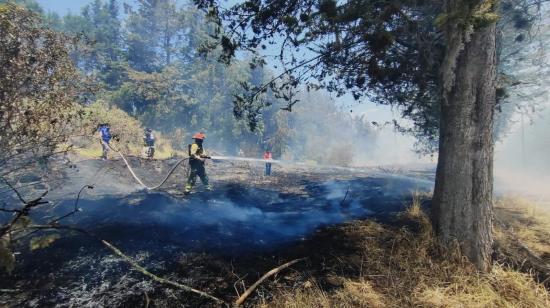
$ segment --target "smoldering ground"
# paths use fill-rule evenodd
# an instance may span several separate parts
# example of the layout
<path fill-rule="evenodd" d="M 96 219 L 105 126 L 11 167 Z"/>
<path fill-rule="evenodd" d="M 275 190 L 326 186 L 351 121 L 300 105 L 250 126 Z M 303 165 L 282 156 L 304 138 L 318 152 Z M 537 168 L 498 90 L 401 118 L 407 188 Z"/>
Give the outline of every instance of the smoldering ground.
<path fill-rule="evenodd" d="M 254 181 L 255 175 L 248 169 L 263 168 L 261 164 L 242 165 L 231 162 L 220 162 L 209 165 L 215 189 L 214 193 L 200 192 L 183 199 L 177 194 L 183 174 L 176 174 L 174 181 L 169 182 L 164 192 L 150 193 L 139 191 L 124 195 L 83 195 L 78 205 L 82 210 L 64 222 L 85 229 L 98 238 L 108 240 L 157 274 L 168 275 L 181 271 L 181 259 L 187 260 L 185 278 L 189 284 L 214 286 L 208 277 L 228 275 L 227 270 L 232 259 L 255 255 L 269 255 L 308 238 L 321 227 L 366 217 L 383 217 L 403 209 L 413 191 L 431 191 L 433 181 L 404 176 L 363 173 L 309 171 L 305 169 L 274 166 L 278 180 L 265 179 Z M 61 238 L 47 248 L 31 251 L 26 247 L 19 247 L 18 264 L 12 275 L 3 274 L 1 288 L 26 290 L 23 295 L 1 295 L 1 301 L 9 305 L 105 305 L 124 306 L 143 296 L 143 292 L 156 292 L 154 286 L 138 273 L 131 271 L 103 248 L 97 240 L 86 236 L 68 233 L 60 233 Z M 58 216 L 71 210 L 75 200 L 65 199 L 52 208 L 37 209 L 32 218 L 38 223 L 52 216 Z M 161 176 L 162 170 L 155 171 L 156 162 L 143 162 L 141 169 Z M 105 164 L 112 164 L 111 175 L 123 172 L 121 161 L 110 161 Z M 121 177 L 117 185 L 127 185 L 128 177 Z M 99 182 L 98 191 L 111 184 Z M 230 177 L 221 173 L 232 172 Z M 285 186 L 297 188 L 290 191 Z"/>

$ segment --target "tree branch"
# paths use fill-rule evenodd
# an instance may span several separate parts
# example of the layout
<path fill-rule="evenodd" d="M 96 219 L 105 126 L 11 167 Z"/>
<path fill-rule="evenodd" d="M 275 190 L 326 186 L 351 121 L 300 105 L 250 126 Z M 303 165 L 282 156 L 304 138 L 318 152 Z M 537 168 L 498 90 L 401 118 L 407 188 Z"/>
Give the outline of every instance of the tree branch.
<path fill-rule="evenodd" d="M 76 231 L 100 241 L 106 247 L 129 264 L 134 269 L 146 276 L 159 283 L 197 294 L 201 296 L 212 300 L 218 303 L 227 305 L 226 302 L 205 292 L 193 288 L 158 276 L 148 271 L 131 258 L 125 254 L 119 249 L 107 241 L 102 239 L 97 238 L 97 237 L 85 230 L 77 227 L 52 224 L 48 224 L 44 225 L 32 225 L 25 227 L 25 229 L 46 230 L 57 230 L 59 229 Z"/>
<path fill-rule="evenodd" d="M 132 267 L 136 270 L 140 272 L 144 275 L 159 283 L 171 286 L 179 289 L 197 294 L 201 296 L 212 300 L 220 304 L 226 304 L 225 301 L 204 292 L 182 284 L 169 280 L 160 277 L 156 275 L 151 273 L 141 266 L 131 258 L 123 253 L 117 248 L 105 240 L 100 241 L 115 254 L 120 257 L 124 260 Z"/>
<path fill-rule="evenodd" d="M 238 306 L 244 303 L 244 302 L 251 293 L 266 279 L 276 274 L 294 264 L 305 260 L 307 258 L 300 258 L 286 263 L 282 265 L 271 270 L 265 274 L 257 281 L 251 286 L 239 297 L 235 303 Z"/>

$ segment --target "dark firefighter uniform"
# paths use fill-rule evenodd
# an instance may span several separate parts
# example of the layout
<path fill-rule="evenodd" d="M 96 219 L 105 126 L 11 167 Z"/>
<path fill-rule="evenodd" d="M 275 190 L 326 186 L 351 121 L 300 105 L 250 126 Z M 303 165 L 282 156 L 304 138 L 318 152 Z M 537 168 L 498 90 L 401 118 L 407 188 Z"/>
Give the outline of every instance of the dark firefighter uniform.
<path fill-rule="evenodd" d="M 194 142 L 193 144 L 189 145 L 189 163 L 190 169 L 189 176 L 185 188 L 185 193 L 190 193 L 192 189 L 196 182 L 196 177 L 198 176 L 206 187 L 207 190 L 212 190 L 205 168 L 205 160 L 208 156 L 202 145 L 205 135 L 201 133 L 198 133 L 193 136 Z"/>

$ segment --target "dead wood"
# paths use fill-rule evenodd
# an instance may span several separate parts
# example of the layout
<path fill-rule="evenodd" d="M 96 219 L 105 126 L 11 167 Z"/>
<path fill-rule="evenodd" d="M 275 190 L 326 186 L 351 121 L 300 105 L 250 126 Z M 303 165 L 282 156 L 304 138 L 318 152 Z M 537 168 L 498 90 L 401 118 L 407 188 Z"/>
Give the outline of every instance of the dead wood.
<path fill-rule="evenodd" d="M 266 279 L 278 273 L 284 269 L 294 264 L 305 260 L 307 258 L 300 258 L 286 263 L 282 265 L 271 270 L 265 274 L 257 281 L 251 286 L 239 297 L 235 303 L 237 306 L 241 305 L 254 290 Z"/>
<path fill-rule="evenodd" d="M 123 253 L 117 248 L 108 242 L 102 239 L 102 243 L 113 252 L 124 260 L 136 270 L 140 272 L 146 276 L 159 283 L 177 288 L 186 291 L 195 293 L 201 296 L 212 300 L 220 304 L 226 304 L 224 301 L 207 293 L 179 283 L 169 280 L 160 277 L 148 271 L 131 258 Z"/>

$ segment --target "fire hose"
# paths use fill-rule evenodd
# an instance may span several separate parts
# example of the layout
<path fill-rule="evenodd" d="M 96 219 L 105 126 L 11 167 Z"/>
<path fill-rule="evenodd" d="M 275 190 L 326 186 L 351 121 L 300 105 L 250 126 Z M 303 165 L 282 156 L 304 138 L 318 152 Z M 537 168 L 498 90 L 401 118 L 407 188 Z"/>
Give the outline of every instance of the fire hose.
<path fill-rule="evenodd" d="M 183 158 L 178 161 L 172 168 L 165 177 L 158 185 L 151 187 L 144 184 L 142 180 L 137 176 L 124 155 L 122 152 L 114 148 L 109 144 L 105 143 L 108 147 L 119 155 L 125 163 L 128 169 L 136 181 L 147 190 L 155 190 L 161 187 L 168 179 L 180 164 L 189 159 L 189 157 Z"/>

